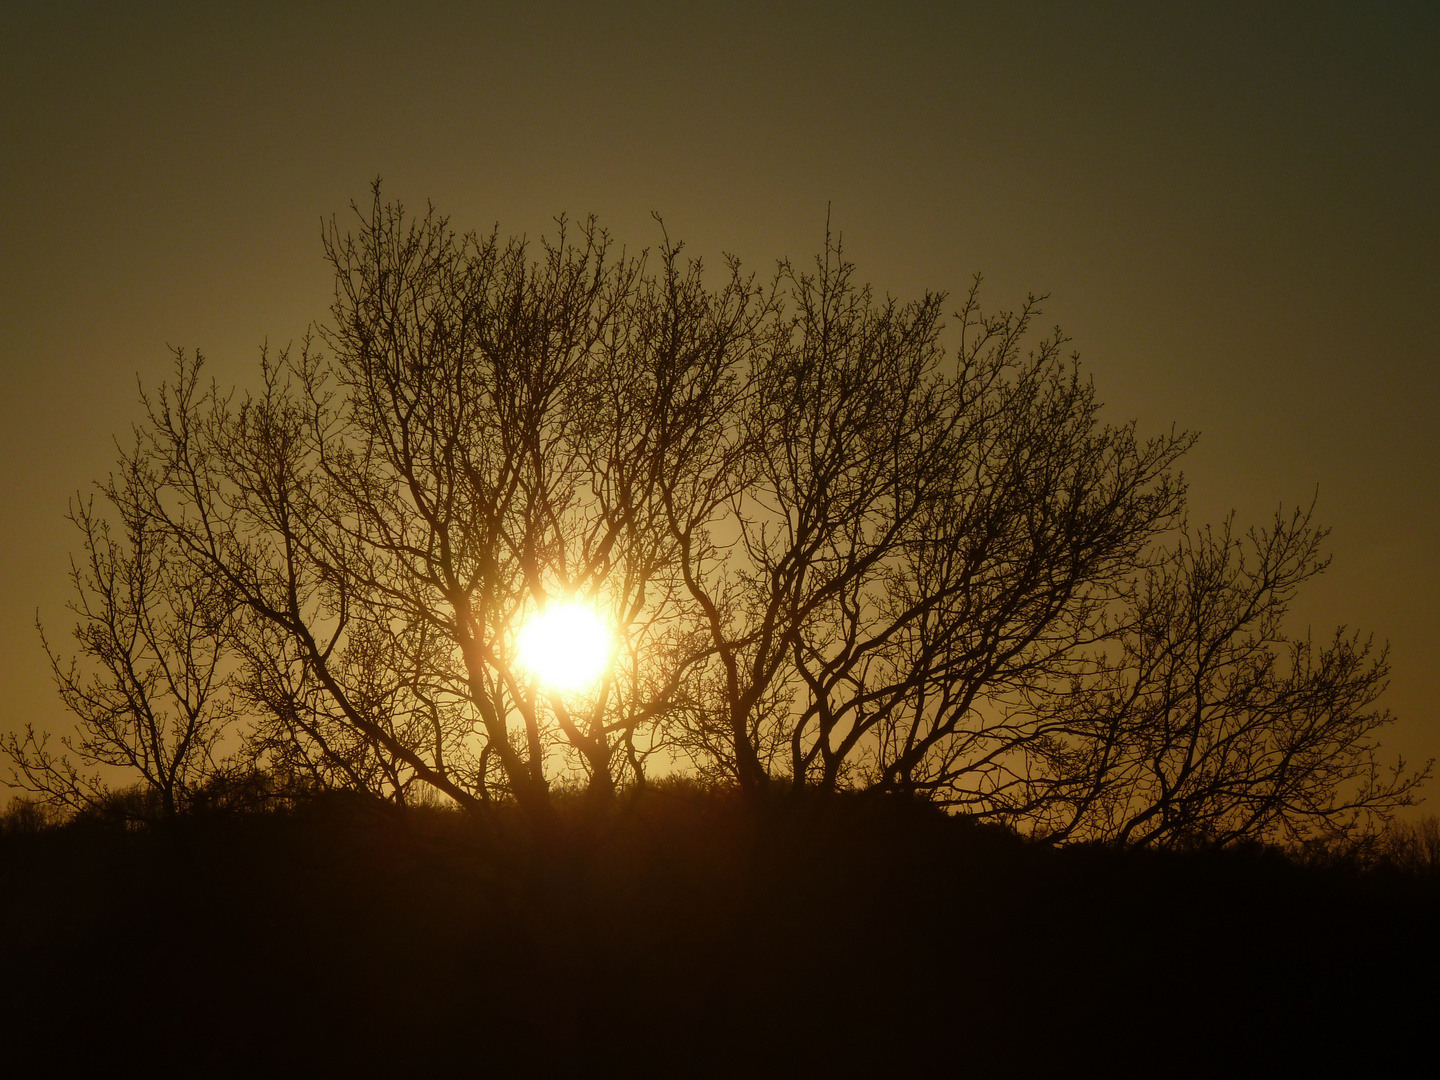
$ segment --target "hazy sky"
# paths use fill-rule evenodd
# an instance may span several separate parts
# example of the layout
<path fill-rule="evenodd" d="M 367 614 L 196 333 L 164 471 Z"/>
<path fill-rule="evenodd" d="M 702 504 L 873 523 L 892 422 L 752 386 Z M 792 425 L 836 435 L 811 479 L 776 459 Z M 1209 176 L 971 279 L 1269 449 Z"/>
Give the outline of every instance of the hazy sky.
<path fill-rule="evenodd" d="M 862 277 L 903 298 L 929 288 L 959 289 L 982 270 L 988 304 L 1014 306 L 1030 291 L 1051 293 L 1044 315 L 1071 334 L 1114 420 L 1203 432 L 1186 464 L 1194 520 L 1256 522 L 1319 491 L 1318 516 L 1332 525 L 1333 569 L 1299 598 L 1295 627 L 1325 636 L 1342 621 L 1392 642 L 1389 750 L 1417 759 L 1440 754 L 1440 713 L 1432 686 L 1440 643 L 1440 435 L 1440 4 L 781 4 L 749 5 L 341 4 L 0 4 L 0 502 L 0 728 L 65 725 L 32 624 L 37 607 L 57 642 L 68 632 L 66 497 L 110 469 L 116 437 L 138 419 L 136 376 L 152 387 L 168 373 L 167 343 L 202 349 L 222 382 L 252 383 L 259 344 L 292 341 L 326 313 L 331 283 L 319 249 L 319 220 L 364 197 L 373 176 L 412 206 L 430 199 L 459 225 L 538 235 L 557 212 L 596 213 L 631 248 L 655 244 L 654 210 L 690 251 L 712 259 L 729 250 L 763 273 L 780 256 L 808 257 L 822 242 L 827 204 Z"/>

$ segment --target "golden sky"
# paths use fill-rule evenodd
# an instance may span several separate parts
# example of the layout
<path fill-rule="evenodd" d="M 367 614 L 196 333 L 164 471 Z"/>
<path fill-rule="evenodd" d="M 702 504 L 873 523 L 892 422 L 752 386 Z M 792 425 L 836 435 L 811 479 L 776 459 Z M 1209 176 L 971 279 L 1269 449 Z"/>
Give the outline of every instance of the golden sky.
<path fill-rule="evenodd" d="M 1204 433 L 1186 463 L 1194 521 L 1256 522 L 1319 491 L 1318 518 L 1332 524 L 1333 569 L 1293 609 L 1322 638 L 1341 621 L 1391 639 L 1394 676 L 1386 701 L 1400 717 L 1385 744 L 1415 759 L 1440 754 L 1440 712 L 1433 689 L 1440 650 L 1440 334 L 1440 8 L 1433 4 L 977 4 L 468 5 L 448 4 L 245 5 L 5 3 L 0 10 L 0 472 L 0 727 L 64 724 L 32 622 L 37 607 L 58 644 L 68 628 L 66 497 L 109 469 L 114 443 L 138 418 L 135 376 L 152 386 L 168 372 L 167 344 L 202 348 L 222 382 L 253 381 L 258 345 L 296 340 L 331 299 L 318 224 L 383 175 L 387 193 L 419 206 L 428 198 L 461 225 L 538 236 L 557 212 L 595 213 L 632 249 L 659 241 L 652 211 L 707 260 L 730 250 L 763 274 L 778 256 L 806 257 L 821 246 L 827 205 L 863 278 L 900 297 L 964 285 L 983 270 L 988 304 L 1015 306 L 1028 290 L 1051 293 L 1045 319 L 1063 324 L 1096 380 L 1108 419 Z"/>

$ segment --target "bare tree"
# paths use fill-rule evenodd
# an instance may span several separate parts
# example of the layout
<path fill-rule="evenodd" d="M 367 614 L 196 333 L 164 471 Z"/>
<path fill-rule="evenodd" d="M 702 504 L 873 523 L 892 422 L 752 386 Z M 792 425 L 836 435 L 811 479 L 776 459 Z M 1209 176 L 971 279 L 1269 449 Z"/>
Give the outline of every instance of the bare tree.
<path fill-rule="evenodd" d="M 598 795 L 614 790 L 617 771 L 641 779 L 663 715 L 675 708 L 685 672 L 704 650 L 674 608 L 679 581 L 652 495 L 666 459 L 654 447 L 711 420 L 691 372 L 709 356 L 745 346 L 755 319 L 753 292 L 734 266 L 718 292 L 703 288 L 698 263 L 682 273 L 674 249 L 662 251 L 660 275 L 646 275 L 643 259 L 609 261 L 609 239 L 590 222 L 573 243 L 566 224 L 532 265 L 525 244 L 453 233 L 433 212 L 413 222 L 377 194 L 357 236 L 328 231 L 325 245 L 338 274 L 328 359 L 307 346 L 264 364 L 264 392 L 238 401 L 201 384 L 199 359 L 178 358 L 176 379 L 151 402 L 145 456 L 156 483 L 150 510 L 196 566 L 224 581 L 249 614 L 241 635 L 251 696 L 269 718 L 259 742 L 324 779 L 398 794 L 416 779 L 471 807 L 499 789 L 544 818 L 555 759 L 580 771 Z M 545 690 L 515 663 L 516 634 L 525 618 L 549 604 L 578 598 L 600 606 L 619 633 L 619 656 L 593 693 L 569 696 Z"/>
<path fill-rule="evenodd" d="M 1308 509 L 1236 537 L 1228 520 L 1220 529 L 1186 533 L 1138 581 L 1126 620 L 1093 670 L 1038 706 L 1052 727 L 1035 754 L 1044 764 L 1040 821 L 1055 839 L 1070 837 L 1159 846 L 1265 839 L 1289 842 L 1342 837 L 1413 802 L 1432 765 L 1407 773 L 1402 759 L 1388 769 L 1380 763 L 1375 734 L 1393 718 L 1377 705 L 1389 672 L 1387 653 L 1368 637 L 1340 628 L 1324 643 L 1288 636 L 1283 625 L 1295 591 L 1327 567 L 1320 550 L 1326 532 L 1314 526 Z"/>
<path fill-rule="evenodd" d="M 133 459 L 101 489 L 117 516 L 117 528 L 97 513 L 93 499 L 72 501 L 69 517 L 81 533 L 83 557 L 70 570 L 76 597 L 69 606 L 78 618 L 73 633 L 80 655 L 66 659 L 41 635 L 62 700 L 77 719 L 77 735 L 62 735 L 58 754 L 27 724 L 23 736 L 8 734 L 2 748 L 12 763 L 12 782 L 56 805 L 79 811 L 103 803 L 111 793 L 102 766 L 138 776 L 167 817 L 184 808 L 200 786 L 224 770 L 217 754 L 236 712 L 229 679 L 232 614 L 227 591 L 176 554 L 166 533 L 155 527 L 137 498 L 149 487 Z"/>
<path fill-rule="evenodd" d="M 943 293 L 906 304 L 872 295 L 830 237 L 812 272 L 784 263 L 763 287 L 728 260 L 714 283 L 667 238 L 656 254 L 620 255 L 592 219 L 537 245 L 454 231 L 432 209 L 417 219 L 381 201 L 379 186 L 349 231 L 330 221 L 323 240 L 337 279 L 330 324 L 296 350 L 262 358 L 262 390 L 242 398 L 202 381 L 200 357 L 177 354 L 175 379 L 151 398 L 131 470 L 136 525 L 161 538 L 190 579 L 215 583 L 240 613 L 226 625 L 256 756 L 313 779 L 404 800 L 418 783 L 472 810 L 505 796 L 546 822 L 555 780 L 582 781 L 597 800 L 645 779 L 648 759 L 679 755 L 758 799 L 775 783 L 904 791 L 1060 836 L 1095 836 L 1126 843 L 1297 833 L 1398 806 L 1424 776 L 1380 776 L 1370 735 L 1387 717 L 1370 709 L 1384 682 L 1385 660 L 1358 637 L 1290 643 L 1285 673 L 1273 653 L 1288 596 L 1319 567 L 1308 517 L 1254 536 L 1256 562 L 1231 564 L 1231 535 L 1194 537 L 1157 562 L 1155 545 L 1183 516 L 1183 484 L 1173 468 L 1193 438 L 1101 423 L 1095 392 L 1061 334 L 1036 336 L 1037 304 L 986 316 L 974 283 L 946 330 Z M 617 653 L 593 690 L 564 693 L 545 687 L 517 661 L 519 630 L 550 604 L 590 603 L 616 631 Z"/>
<path fill-rule="evenodd" d="M 1148 543 L 1179 511 L 1182 490 L 1168 469 L 1192 439 L 1179 434 L 1140 442 L 1132 429 L 1098 425 L 1094 395 L 1056 335 L 1023 352 L 1036 310 L 1033 297 L 1019 313 L 980 314 L 976 281 L 958 313 L 959 340 L 953 355 L 943 347 L 942 294 L 904 306 L 856 286 L 838 245 L 828 244 L 812 275 L 782 265 L 776 292 L 787 305 L 764 329 L 735 397 L 701 453 L 678 459 L 666 470 L 666 505 L 687 586 L 702 612 L 719 667 L 694 745 L 726 760 L 742 788 L 757 791 L 776 767 L 797 785 L 855 783 L 928 794 L 981 811 L 992 805 L 1034 734 L 1032 724 L 994 716 L 996 704 L 1021 688 L 1065 672 Z"/>

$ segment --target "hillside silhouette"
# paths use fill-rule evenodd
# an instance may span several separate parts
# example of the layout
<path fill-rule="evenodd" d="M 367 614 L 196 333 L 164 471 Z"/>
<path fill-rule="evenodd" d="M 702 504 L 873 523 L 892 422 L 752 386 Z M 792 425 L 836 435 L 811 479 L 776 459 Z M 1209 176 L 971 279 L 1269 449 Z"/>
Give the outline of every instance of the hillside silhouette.
<path fill-rule="evenodd" d="M 732 790 L 661 784 L 599 816 L 579 798 L 563 801 L 560 829 L 542 841 L 516 812 L 479 820 L 439 807 L 399 807 L 335 792 L 279 809 L 196 813 L 138 828 L 87 817 L 44 830 L 9 829 L 0 839 L 6 1060 L 131 1062 L 153 1071 L 462 1067 L 468 1072 L 693 1074 L 734 1068 L 805 1075 L 864 1064 L 887 1076 L 934 1068 L 956 1076 L 993 1064 L 1021 1074 L 1060 1064 L 1079 1073 L 1200 1072 L 1237 1060 L 1278 1064 L 1362 1054 L 1378 1061 L 1423 1037 L 1440 949 L 1436 877 L 1345 863 L 1305 866 L 1269 847 L 1161 853 L 1084 845 L 1050 848 L 902 797 L 778 794 L 758 815 Z"/>

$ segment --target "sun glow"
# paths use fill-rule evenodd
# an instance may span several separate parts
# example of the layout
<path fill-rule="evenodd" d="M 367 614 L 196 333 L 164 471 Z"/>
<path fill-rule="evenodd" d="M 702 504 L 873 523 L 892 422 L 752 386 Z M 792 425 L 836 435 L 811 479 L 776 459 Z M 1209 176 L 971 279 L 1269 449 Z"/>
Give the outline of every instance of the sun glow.
<path fill-rule="evenodd" d="M 548 686 L 560 690 L 582 690 L 593 684 L 602 674 L 610 661 L 613 645 L 611 632 L 592 608 L 580 603 L 551 604 L 528 621 L 518 636 L 519 663 Z"/>

